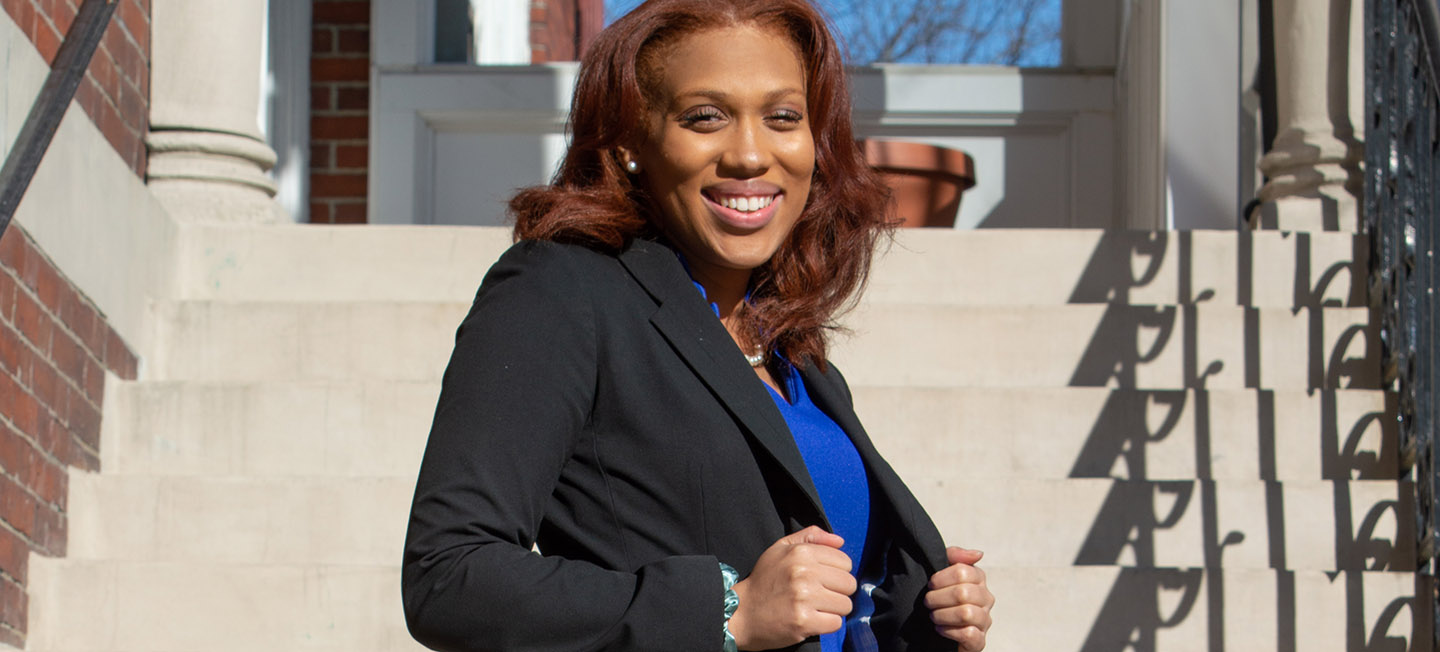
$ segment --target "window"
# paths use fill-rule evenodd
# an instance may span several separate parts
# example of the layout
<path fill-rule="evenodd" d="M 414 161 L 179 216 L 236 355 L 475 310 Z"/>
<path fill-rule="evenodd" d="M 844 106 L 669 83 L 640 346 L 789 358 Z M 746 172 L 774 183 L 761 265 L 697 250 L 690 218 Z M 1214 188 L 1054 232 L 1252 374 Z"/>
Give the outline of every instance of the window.
<path fill-rule="evenodd" d="M 435 0 L 434 62 L 438 63 L 505 64 L 527 64 L 531 62 L 530 35 L 530 0 Z"/>

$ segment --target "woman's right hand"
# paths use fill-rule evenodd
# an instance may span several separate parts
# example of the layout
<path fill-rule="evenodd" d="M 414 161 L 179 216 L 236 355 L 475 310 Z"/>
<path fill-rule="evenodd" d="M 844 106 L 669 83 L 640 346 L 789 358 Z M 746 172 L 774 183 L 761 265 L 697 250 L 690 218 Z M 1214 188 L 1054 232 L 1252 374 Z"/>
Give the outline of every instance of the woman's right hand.
<path fill-rule="evenodd" d="M 840 548 L 844 539 L 817 526 L 811 526 L 778 540 L 761 555 L 750 575 L 733 586 L 739 605 L 729 621 L 729 629 L 740 650 L 765 650 L 790 646 L 812 636 L 838 631 L 852 607 L 850 597 L 856 590 L 856 579 L 850 574 L 851 560 Z"/>

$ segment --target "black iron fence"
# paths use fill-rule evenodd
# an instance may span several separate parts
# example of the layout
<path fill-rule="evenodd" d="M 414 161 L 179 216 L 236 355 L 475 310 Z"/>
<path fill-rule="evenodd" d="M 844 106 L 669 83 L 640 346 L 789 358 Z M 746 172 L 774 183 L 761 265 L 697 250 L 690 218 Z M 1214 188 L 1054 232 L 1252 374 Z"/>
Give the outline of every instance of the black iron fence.
<path fill-rule="evenodd" d="M 1418 567 L 1424 577 L 1437 574 L 1437 519 L 1440 515 L 1436 462 L 1440 459 L 1435 432 L 1440 401 L 1440 367 L 1435 348 L 1437 318 L 1435 251 L 1440 242 L 1436 221 L 1437 195 L 1440 191 L 1440 83 L 1440 37 L 1435 0 L 1366 0 L 1366 102 L 1365 225 L 1372 247 L 1369 294 L 1371 306 L 1380 321 L 1383 370 L 1386 387 L 1397 393 L 1402 470 L 1411 471 L 1417 493 Z M 1433 620 L 1440 626 L 1440 600 L 1435 600 L 1433 581 L 1420 581 L 1417 586 L 1429 587 Z M 1430 649 L 1440 649 L 1440 637 Z M 1419 641 L 1411 649 L 1426 649 Z"/>

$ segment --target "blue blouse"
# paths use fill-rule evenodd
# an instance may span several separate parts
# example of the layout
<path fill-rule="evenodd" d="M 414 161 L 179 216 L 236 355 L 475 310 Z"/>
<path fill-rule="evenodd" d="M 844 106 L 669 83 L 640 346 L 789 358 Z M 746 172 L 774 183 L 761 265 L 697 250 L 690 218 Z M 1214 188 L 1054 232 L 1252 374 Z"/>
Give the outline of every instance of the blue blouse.
<path fill-rule="evenodd" d="M 841 549 L 852 561 L 852 573 L 857 579 L 859 588 L 852 598 L 854 607 L 840 630 L 821 636 L 821 652 L 879 652 L 868 622 L 875 609 L 870 594 L 885 574 L 883 563 L 877 570 L 865 554 L 869 531 L 870 499 L 868 476 L 858 452 L 844 431 L 811 401 L 797 368 L 784 360 L 785 375 L 777 380 L 785 390 L 784 396 L 766 385 L 793 436 L 819 495 L 826 517 L 833 529 L 844 541 Z M 718 319 L 720 315 L 719 306 L 710 301 L 703 286 L 692 278 L 692 282 Z M 683 256 L 675 252 L 688 273 L 689 267 Z"/>
<path fill-rule="evenodd" d="M 776 380 L 786 389 L 784 396 L 766 385 L 786 422 L 803 457 L 833 531 L 845 540 L 841 549 L 852 561 L 852 575 L 860 579 L 869 527 L 870 495 L 866 471 L 857 450 L 844 431 L 810 400 L 799 372 L 794 366 L 785 363 L 786 375 Z M 847 632 L 861 625 L 868 630 L 868 617 L 873 608 L 865 609 L 861 599 L 868 603 L 868 587 L 857 591 L 855 607 L 840 630 L 820 636 L 822 652 L 842 652 Z"/>

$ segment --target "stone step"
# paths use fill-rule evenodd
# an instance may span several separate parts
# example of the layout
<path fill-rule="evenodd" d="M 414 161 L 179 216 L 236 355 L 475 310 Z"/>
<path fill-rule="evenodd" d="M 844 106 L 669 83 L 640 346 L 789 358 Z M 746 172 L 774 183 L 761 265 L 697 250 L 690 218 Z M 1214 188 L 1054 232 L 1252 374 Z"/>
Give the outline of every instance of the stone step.
<path fill-rule="evenodd" d="M 986 562 L 1000 567 L 1092 566 L 1269 568 L 1303 570 L 1415 570 L 1414 487 L 1408 483 L 1383 481 L 1265 483 L 1254 481 L 1118 481 L 1106 479 L 1010 480 L 972 479 L 932 468 L 926 473 L 905 475 L 907 483 L 939 527 L 947 543 L 986 551 Z"/>
<path fill-rule="evenodd" d="M 217 302 L 159 303 L 152 307 L 153 341 L 165 343 L 152 357 L 147 370 L 153 379 L 274 381 L 332 379 L 439 380 L 453 346 L 455 330 L 468 310 L 468 302 L 341 302 L 337 303 Z"/>
<path fill-rule="evenodd" d="M 856 335 L 838 341 L 832 356 L 859 385 L 1056 387 L 1061 386 L 1107 386 L 1127 388 L 1377 388 L 1378 348 L 1366 308 L 1256 309 L 1233 306 L 1156 307 L 1113 304 L 1005 307 L 896 304 L 870 305 L 846 318 Z M 154 341 L 167 344 L 153 356 L 149 377 L 162 380 L 438 379 L 453 345 L 453 332 L 468 309 L 468 303 L 392 302 L 286 303 L 204 301 L 157 304 Z"/>
<path fill-rule="evenodd" d="M 985 652 L 1086 652 L 1131 650 L 1161 652 L 1214 652 L 1221 649 L 1239 652 L 1349 652 L 1378 649 L 1402 651 L 1430 649 L 1430 580 L 1412 573 L 1347 571 L 1338 573 L 1233 569 L 1131 569 L 1110 567 L 1010 568 L 987 567 L 988 584 L 997 598 Z"/>
<path fill-rule="evenodd" d="M 1400 476 L 1391 397 L 1374 390 L 1284 391 L 1231 390 L 1189 391 L 1138 391 L 1088 387 L 1040 388 L 959 388 L 853 386 L 856 409 L 879 448 L 906 475 L 963 465 L 969 477 L 1014 478 L 1108 477 L 1157 480 L 1205 477 L 1228 480 L 1396 479 Z M 118 382 L 107 385 L 101 456 L 105 473 L 187 475 L 415 477 L 439 390 L 438 382 L 338 381 L 258 383 Z M 1197 462 L 1197 450 L 1208 450 L 1208 465 Z"/>
<path fill-rule="evenodd" d="M 182 273 L 178 274 L 176 298 L 190 300 L 331 302 L 336 301 L 385 301 L 469 302 L 487 270 L 511 243 L 511 229 L 502 227 L 410 226 L 370 225 L 360 228 L 314 225 L 190 225 L 183 225 L 178 252 Z"/>
<path fill-rule="evenodd" d="M 1053 305 L 1069 303 L 1119 303 L 1165 305 L 1202 303 L 1264 307 L 1335 306 L 1365 306 L 1365 288 L 1362 281 L 1368 256 L 1366 241 L 1351 234 L 1329 233 L 1294 234 L 1277 232 L 1236 233 L 1223 231 L 1157 232 L 1109 230 L 1021 230 L 989 229 L 935 232 L 927 229 L 903 231 L 876 264 L 868 298 L 879 303 L 943 303 L 965 305 Z"/>
<path fill-rule="evenodd" d="M 227 383 L 183 381 L 114 382 L 107 385 L 101 436 L 102 469 L 107 474 L 213 475 L 222 476 L 399 477 L 413 479 L 417 473 L 439 393 L 437 381 L 356 381 L 334 380 Z"/>
<path fill-rule="evenodd" d="M 398 560 L 384 566 L 225 564 L 182 562 L 126 562 L 47 558 L 32 554 L 29 564 L 29 631 L 26 649 L 36 652 L 120 651 L 171 652 L 217 652 L 265 650 L 275 652 L 424 651 L 408 634 L 401 609 Z"/>
<path fill-rule="evenodd" d="M 93 474 L 76 471 L 70 474 L 68 557 L 75 559 L 114 559 L 128 561 L 187 561 L 220 564 L 291 563 L 327 565 L 386 565 L 400 560 L 415 478 L 276 478 L 153 476 Z"/>
<path fill-rule="evenodd" d="M 1356 282 L 1365 267 L 1366 240 L 1349 234 L 1203 231 L 1164 233 L 1067 229 L 949 231 L 904 229 L 877 260 L 867 299 L 876 303 L 930 302 L 972 305 L 1051 305 L 1069 303 L 1185 304 L 1198 302 L 1275 307 L 1334 305 L 1365 306 L 1364 285 Z M 314 225 L 296 226 L 186 225 L 182 232 L 179 298 L 197 300 L 298 301 L 391 300 L 418 301 L 469 301 L 490 263 L 511 243 L 508 227 L 370 226 L 363 229 Z"/>
<path fill-rule="evenodd" d="M 1024 387 L 1095 386 L 1156 389 L 1253 387 L 1283 389 L 1378 388 L 1378 342 L 1364 308 L 1302 309 L 1260 309 L 1231 306 L 1136 306 L 1119 304 L 1010 307 L 980 307 L 900 304 L 862 307 L 846 320 L 854 336 L 838 339 L 831 356 L 857 383 L 874 385 Z"/>
<path fill-rule="evenodd" d="M 908 483 L 950 543 L 988 551 L 992 563 L 1003 566 L 1115 565 L 1128 566 L 1203 566 L 1218 559 L 1227 568 L 1277 568 L 1315 570 L 1414 570 L 1413 489 L 1409 484 L 1386 481 L 1284 483 L 1171 481 L 1141 482 L 1100 479 L 1027 480 L 1023 482 L 943 478 L 933 468 L 930 473 L 907 475 Z M 128 561 L 188 561 L 222 564 L 282 563 L 383 565 L 399 559 L 414 486 L 412 478 L 265 478 L 108 475 L 76 472 L 71 475 L 69 556 L 74 559 L 112 559 Z M 1207 536 L 1220 546 L 1207 551 Z"/>
<path fill-rule="evenodd" d="M 964 467 L 968 477 L 1005 479 L 1029 478 L 1106 477 L 1155 480 L 1205 478 L 1228 480 L 1296 480 L 1395 479 L 1401 477 L 1392 395 L 1372 390 L 1279 391 L 1264 390 L 1150 391 L 1079 387 L 1057 388 L 970 388 L 858 387 L 854 389 L 855 407 L 877 445 L 902 473 L 923 473 L 929 468 Z"/>
<path fill-rule="evenodd" d="M 1383 642 L 1387 649 L 1424 649 L 1418 641 L 1429 641 L 1428 603 L 1417 605 L 1415 596 L 1429 593 L 1429 581 L 1410 573 L 1371 571 L 1322 572 L 1231 569 L 1133 569 L 1110 567 L 1011 568 L 986 564 L 989 585 L 997 598 L 986 652 L 1078 651 L 1135 649 L 1162 652 L 1210 652 L 1214 650 L 1334 652 L 1368 649 L 1366 642 Z M 399 601 L 398 567 L 191 564 L 183 562 L 116 562 L 33 557 L 30 563 L 30 620 L 28 648 L 36 652 L 145 650 L 150 652 L 233 651 L 422 650 L 406 633 Z"/>

